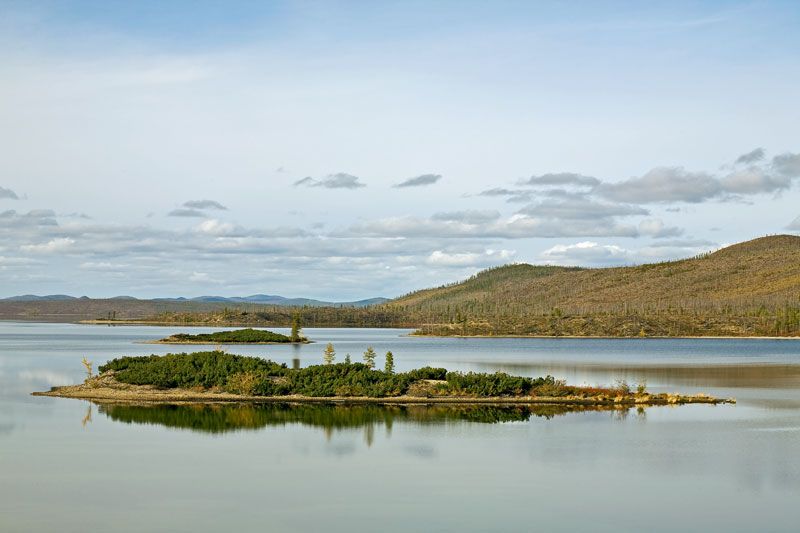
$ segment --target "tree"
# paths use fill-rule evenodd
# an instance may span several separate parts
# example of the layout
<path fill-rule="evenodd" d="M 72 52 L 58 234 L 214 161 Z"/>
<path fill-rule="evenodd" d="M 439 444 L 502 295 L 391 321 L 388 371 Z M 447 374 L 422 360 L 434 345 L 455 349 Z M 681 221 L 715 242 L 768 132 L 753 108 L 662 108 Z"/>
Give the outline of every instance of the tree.
<path fill-rule="evenodd" d="M 328 365 L 332 364 L 335 359 L 335 352 L 334 347 L 332 343 L 328 343 L 323 353 L 324 364 Z"/>
<path fill-rule="evenodd" d="M 385 358 L 385 372 L 388 374 L 393 374 L 395 369 L 393 355 L 391 351 L 387 351 Z"/>
<path fill-rule="evenodd" d="M 292 319 L 291 334 L 290 336 L 291 342 L 301 342 L 301 318 L 299 312 L 295 312 Z"/>
<path fill-rule="evenodd" d="M 348 352 L 345 356 L 344 361 L 345 364 L 351 364 L 351 357 L 349 353 Z"/>
<path fill-rule="evenodd" d="M 363 355 L 364 361 L 366 365 L 370 368 L 375 368 L 375 359 L 377 355 L 372 346 L 369 346 Z"/>
<path fill-rule="evenodd" d="M 82 363 L 86 371 L 87 375 L 87 380 L 92 378 L 93 376 L 93 363 L 90 361 L 85 357 L 82 359 Z"/>

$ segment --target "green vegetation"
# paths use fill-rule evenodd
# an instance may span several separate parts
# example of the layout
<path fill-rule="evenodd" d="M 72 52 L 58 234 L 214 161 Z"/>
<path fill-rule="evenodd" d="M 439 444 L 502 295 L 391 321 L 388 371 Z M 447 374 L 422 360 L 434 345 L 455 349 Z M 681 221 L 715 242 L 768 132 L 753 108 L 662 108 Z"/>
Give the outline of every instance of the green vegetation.
<path fill-rule="evenodd" d="M 299 312 L 295 312 L 293 315 L 292 320 L 290 339 L 293 343 L 299 342 L 302 340 L 301 331 L 301 316 Z"/>
<path fill-rule="evenodd" d="M 304 342 L 308 340 L 299 336 L 298 332 L 293 332 L 298 340 L 293 340 L 288 336 L 269 331 L 249 328 L 240 330 L 215 332 L 208 334 L 176 334 L 161 340 L 158 342 L 165 343 L 189 343 L 212 344 L 219 343 L 230 344 L 284 343 L 299 342 Z"/>
<path fill-rule="evenodd" d="M 505 373 L 474 373 L 448 372 L 444 369 L 427 367 L 403 373 L 375 370 L 363 363 L 331 363 L 290 370 L 286 365 L 254 357 L 239 356 L 217 351 L 117 358 L 98 368 L 102 374 L 113 370 L 116 381 L 133 385 L 150 385 L 166 389 L 175 388 L 209 390 L 251 396 L 270 396 L 299 395 L 307 397 L 394 397 L 408 394 L 417 396 L 442 397 L 562 396 L 587 394 L 593 397 L 602 394 L 613 395 L 614 391 L 607 389 L 591 389 L 570 387 L 550 376 L 535 379 L 509 375 Z"/>
<path fill-rule="evenodd" d="M 393 374 L 395 370 L 394 359 L 392 351 L 387 351 L 385 358 L 385 365 L 384 372 L 388 374 Z"/>

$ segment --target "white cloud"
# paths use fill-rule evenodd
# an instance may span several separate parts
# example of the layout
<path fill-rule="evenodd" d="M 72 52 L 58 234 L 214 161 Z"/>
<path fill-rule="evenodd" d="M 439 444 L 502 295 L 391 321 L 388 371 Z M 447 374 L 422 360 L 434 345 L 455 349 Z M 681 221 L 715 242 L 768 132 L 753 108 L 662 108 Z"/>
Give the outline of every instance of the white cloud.
<path fill-rule="evenodd" d="M 60 253 L 68 250 L 77 242 L 73 239 L 68 237 L 50 239 L 47 243 L 22 245 L 20 249 L 26 252 L 39 253 Z"/>
<path fill-rule="evenodd" d="M 684 233 L 683 229 L 676 227 L 667 227 L 661 219 L 644 219 L 639 224 L 639 231 L 642 235 L 646 235 L 655 238 L 659 238 L 678 237 Z"/>
<path fill-rule="evenodd" d="M 566 265 L 595 265 L 624 264 L 630 262 L 632 255 L 630 251 L 616 245 L 605 245 L 590 241 L 585 241 L 570 245 L 558 244 L 541 253 L 541 257 L 546 263 Z"/>
<path fill-rule="evenodd" d="M 469 266 L 476 267 L 508 262 L 516 255 L 516 251 L 512 250 L 494 250 L 488 249 L 482 253 L 469 252 L 455 253 L 450 253 L 440 250 L 436 250 L 431 253 L 425 261 L 431 265 L 451 267 L 464 267 Z"/>
<path fill-rule="evenodd" d="M 197 231 L 204 234 L 215 236 L 220 236 L 231 235 L 237 232 L 237 227 L 233 224 L 221 221 L 217 219 L 210 219 L 199 224 L 196 228 Z"/>

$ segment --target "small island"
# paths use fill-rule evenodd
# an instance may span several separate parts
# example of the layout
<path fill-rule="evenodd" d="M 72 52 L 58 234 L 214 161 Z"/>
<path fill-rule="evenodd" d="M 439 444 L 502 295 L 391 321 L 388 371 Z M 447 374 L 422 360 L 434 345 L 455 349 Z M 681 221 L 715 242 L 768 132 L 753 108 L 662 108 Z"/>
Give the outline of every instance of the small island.
<path fill-rule="evenodd" d="M 385 370 L 374 369 L 375 353 L 370 347 L 365 354 L 365 363 L 350 362 L 349 355 L 342 363 L 334 363 L 332 344 L 326 350 L 326 364 L 296 369 L 269 360 L 214 351 L 116 358 L 99 367 L 99 375 L 92 375 L 91 363 L 84 360 L 88 377 L 83 384 L 57 387 L 33 395 L 124 402 L 287 402 L 392 403 L 533 404 L 557 404 L 581 406 L 634 406 L 698 403 L 714 404 L 735 402 L 704 395 L 650 394 L 643 384 L 633 389 L 625 382 L 606 388 L 568 385 L 552 376 L 534 378 L 498 373 L 451 372 L 443 368 L 425 367 L 401 373 L 394 372 L 394 357 L 387 353 Z"/>
<path fill-rule="evenodd" d="M 292 337 L 266 330 L 259 330 L 250 328 L 230 331 L 221 331 L 212 333 L 194 334 L 178 333 L 165 338 L 150 342 L 160 344 L 201 344 L 205 345 L 214 344 L 279 344 L 302 343 L 309 343 L 310 341 L 302 335 L 296 334 Z"/>

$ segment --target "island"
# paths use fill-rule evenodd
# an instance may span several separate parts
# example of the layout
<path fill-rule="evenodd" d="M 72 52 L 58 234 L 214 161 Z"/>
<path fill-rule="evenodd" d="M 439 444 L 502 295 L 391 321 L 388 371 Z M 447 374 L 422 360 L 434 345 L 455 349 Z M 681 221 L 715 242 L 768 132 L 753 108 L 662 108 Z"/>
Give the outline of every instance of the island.
<path fill-rule="evenodd" d="M 714 404 L 735 402 L 706 395 L 650 394 L 642 383 L 634 389 L 624 382 L 618 382 L 615 387 L 572 386 L 551 376 L 534 378 L 510 375 L 502 372 L 484 373 L 447 371 L 443 368 L 425 367 L 405 372 L 394 372 L 389 352 L 385 370 L 374 369 L 374 355 L 364 363 L 349 361 L 316 365 L 296 369 L 262 358 L 236 355 L 217 350 L 201 352 L 116 358 L 99 367 L 99 375 L 92 375 L 91 363 L 84 360 L 88 377 L 83 384 L 57 387 L 33 395 L 122 402 L 292 402 L 365 403 L 558 404 L 582 406 L 635 406 L 698 403 Z"/>
<path fill-rule="evenodd" d="M 295 334 L 293 338 L 289 336 L 266 330 L 259 330 L 250 328 L 230 331 L 221 331 L 212 333 L 194 334 L 178 333 L 162 339 L 150 342 L 160 344 L 278 344 L 301 343 L 310 343 L 308 339 L 300 335 Z"/>

